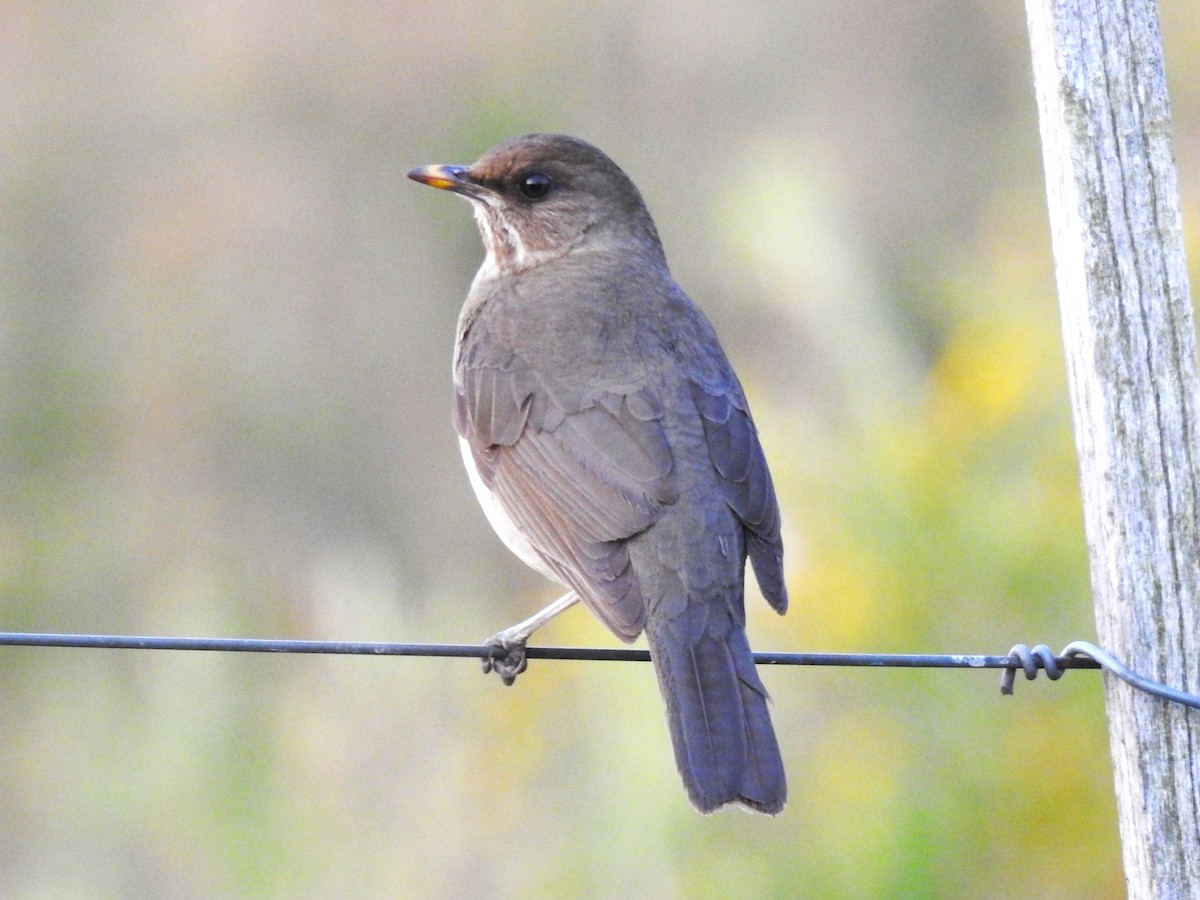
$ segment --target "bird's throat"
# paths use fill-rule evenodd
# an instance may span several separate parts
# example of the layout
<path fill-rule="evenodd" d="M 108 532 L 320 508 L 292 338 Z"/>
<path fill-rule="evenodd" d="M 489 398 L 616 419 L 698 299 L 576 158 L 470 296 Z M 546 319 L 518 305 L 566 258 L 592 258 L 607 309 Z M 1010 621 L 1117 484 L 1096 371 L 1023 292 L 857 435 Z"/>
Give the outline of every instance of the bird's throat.
<path fill-rule="evenodd" d="M 497 203 L 474 202 L 474 212 L 487 255 L 477 277 L 491 277 L 502 274 L 515 274 L 532 268 L 561 254 L 552 249 L 532 246 L 517 227 L 505 217 L 503 208 Z"/>

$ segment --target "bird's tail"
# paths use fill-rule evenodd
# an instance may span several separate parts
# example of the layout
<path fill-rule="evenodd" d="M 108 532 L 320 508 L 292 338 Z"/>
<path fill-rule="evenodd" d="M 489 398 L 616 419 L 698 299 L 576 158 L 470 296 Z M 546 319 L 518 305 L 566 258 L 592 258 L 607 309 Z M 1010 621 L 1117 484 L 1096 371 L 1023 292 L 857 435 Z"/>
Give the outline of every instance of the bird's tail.
<path fill-rule="evenodd" d="M 778 814 L 786 804 L 786 781 L 780 753 L 769 714 L 767 692 L 758 676 L 744 629 L 736 626 L 727 635 L 715 637 L 705 633 L 696 641 L 682 640 L 667 629 L 647 628 L 651 653 L 665 703 L 677 765 L 691 802 L 702 812 L 709 813 L 727 803 L 736 802 L 763 813 Z"/>

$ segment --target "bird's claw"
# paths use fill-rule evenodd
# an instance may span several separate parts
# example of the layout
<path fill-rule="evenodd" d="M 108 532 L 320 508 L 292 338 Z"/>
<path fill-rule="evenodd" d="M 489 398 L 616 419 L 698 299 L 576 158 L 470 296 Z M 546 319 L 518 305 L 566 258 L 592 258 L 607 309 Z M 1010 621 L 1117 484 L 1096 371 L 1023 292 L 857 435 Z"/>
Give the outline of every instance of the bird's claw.
<path fill-rule="evenodd" d="M 507 686 L 511 686 L 519 675 L 527 669 L 526 646 L 527 637 L 513 637 L 501 631 L 483 643 L 490 651 L 482 659 L 482 669 L 485 674 L 495 671 Z"/>

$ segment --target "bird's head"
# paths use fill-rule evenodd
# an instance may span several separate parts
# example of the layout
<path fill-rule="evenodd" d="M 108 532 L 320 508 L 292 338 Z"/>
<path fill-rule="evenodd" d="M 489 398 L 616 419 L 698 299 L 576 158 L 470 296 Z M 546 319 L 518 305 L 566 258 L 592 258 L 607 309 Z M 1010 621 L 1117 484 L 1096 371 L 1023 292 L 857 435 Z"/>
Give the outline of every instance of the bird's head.
<path fill-rule="evenodd" d="M 654 262 L 661 262 L 662 253 L 657 233 L 637 187 L 609 157 L 586 142 L 565 135 L 533 134 L 507 140 L 491 148 L 471 166 L 435 165 L 412 169 L 408 177 L 433 187 L 458 193 L 472 202 L 490 264 L 498 274 L 517 273 L 573 252 L 606 251 L 647 253 Z"/>

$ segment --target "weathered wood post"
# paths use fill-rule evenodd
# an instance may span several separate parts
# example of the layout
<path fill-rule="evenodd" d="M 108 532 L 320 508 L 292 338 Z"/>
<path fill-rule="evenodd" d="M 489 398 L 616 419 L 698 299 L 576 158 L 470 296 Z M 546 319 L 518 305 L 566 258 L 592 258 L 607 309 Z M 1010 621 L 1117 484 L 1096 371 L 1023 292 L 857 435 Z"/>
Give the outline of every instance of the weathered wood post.
<path fill-rule="evenodd" d="M 1099 643 L 1142 674 L 1192 692 L 1200 691 L 1200 390 L 1157 10 L 1154 0 L 1026 0 L 1071 399 L 1078 452 Z M 1200 898 L 1200 712 L 1148 696 L 1106 674 L 1106 696 L 1126 878 L 1131 898 Z"/>

